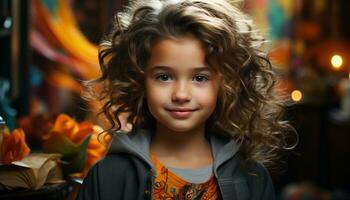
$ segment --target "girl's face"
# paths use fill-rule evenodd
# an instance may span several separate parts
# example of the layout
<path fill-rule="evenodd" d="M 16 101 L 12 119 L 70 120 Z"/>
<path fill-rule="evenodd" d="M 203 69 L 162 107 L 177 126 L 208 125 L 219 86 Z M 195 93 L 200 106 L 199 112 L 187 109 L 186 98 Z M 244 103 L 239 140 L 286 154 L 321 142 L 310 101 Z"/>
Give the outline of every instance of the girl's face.
<path fill-rule="evenodd" d="M 197 40 L 191 37 L 183 37 L 175 39 L 163 39 L 156 42 L 152 48 L 151 55 L 146 71 L 146 92 L 148 108 L 157 121 L 157 127 L 161 127 L 174 132 L 188 132 L 200 128 L 204 128 L 206 121 L 214 111 L 216 105 L 219 86 L 218 75 L 209 68 L 205 61 L 205 50 L 201 43 Z"/>

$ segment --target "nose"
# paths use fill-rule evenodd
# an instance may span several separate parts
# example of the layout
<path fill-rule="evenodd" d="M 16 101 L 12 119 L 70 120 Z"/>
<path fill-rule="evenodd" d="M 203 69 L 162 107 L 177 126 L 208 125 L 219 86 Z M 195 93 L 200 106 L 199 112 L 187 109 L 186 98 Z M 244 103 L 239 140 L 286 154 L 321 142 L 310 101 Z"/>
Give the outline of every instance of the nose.
<path fill-rule="evenodd" d="M 185 82 L 187 81 L 178 81 L 174 86 L 174 88 L 172 96 L 172 101 L 175 102 L 181 103 L 188 102 L 190 101 L 192 97 L 191 93 L 191 89 L 190 85 Z"/>

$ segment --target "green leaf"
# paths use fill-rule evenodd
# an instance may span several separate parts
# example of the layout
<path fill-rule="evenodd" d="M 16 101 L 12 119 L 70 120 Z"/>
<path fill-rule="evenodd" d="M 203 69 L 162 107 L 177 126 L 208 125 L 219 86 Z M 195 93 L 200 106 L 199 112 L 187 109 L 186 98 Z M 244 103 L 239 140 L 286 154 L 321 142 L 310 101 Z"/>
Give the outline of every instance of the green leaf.
<path fill-rule="evenodd" d="M 49 139 L 44 142 L 43 147 L 43 151 L 47 153 L 58 153 L 62 154 L 62 167 L 65 174 L 80 172 L 84 169 L 86 162 L 86 156 L 88 144 L 89 144 L 90 136 L 86 137 L 82 143 L 78 145 L 73 142 L 63 135 L 58 135 L 54 134 L 56 135 L 52 135 Z"/>
<path fill-rule="evenodd" d="M 90 138 L 90 136 L 89 135 L 78 147 L 78 151 L 77 153 L 69 163 L 66 164 L 68 165 L 63 165 L 63 169 L 65 172 L 66 173 L 73 173 L 80 172 L 85 168 L 86 162 L 86 157 L 87 149 Z"/>
<path fill-rule="evenodd" d="M 79 146 L 70 140 L 70 139 L 63 135 L 53 134 L 49 139 L 44 142 L 43 147 L 43 151 L 46 153 L 59 153 L 63 155 L 62 161 L 63 160 L 70 160 L 77 154 L 79 150 Z"/>

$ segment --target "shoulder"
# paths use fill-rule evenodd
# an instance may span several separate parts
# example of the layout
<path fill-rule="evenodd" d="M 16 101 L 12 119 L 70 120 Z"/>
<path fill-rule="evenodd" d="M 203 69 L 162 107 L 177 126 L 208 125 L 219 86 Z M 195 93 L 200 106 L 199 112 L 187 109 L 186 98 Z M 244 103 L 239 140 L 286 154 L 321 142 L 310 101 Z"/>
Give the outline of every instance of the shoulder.
<path fill-rule="evenodd" d="M 109 154 L 101 160 L 94 165 L 89 171 L 87 175 L 84 179 L 79 191 L 78 200 L 107 199 L 136 199 L 135 194 L 131 191 L 141 191 L 147 179 L 147 168 L 141 161 L 137 161 L 138 159 L 128 154 L 120 153 L 115 154 Z"/>
<path fill-rule="evenodd" d="M 255 194 L 258 194 L 265 198 L 262 199 L 274 199 L 275 193 L 272 180 L 270 176 L 269 172 L 266 167 L 262 164 L 255 161 L 244 161 L 246 162 L 242 162 L 241 168 L 244 172 L 247 178 L 247 182 L 251 191 Z"/>
<path fill-rule="evenodd" d="M 241 161 L 241 169 L 245 171 L 249 176 L 258 177 L 262 179 L 266 178 L 270 176 L 268 171 L 266 167 L 262 164 L 256 161 Z"/>
<path fill-rule="evenodd" d="M 126 176 L 141 170 L 147 170 L 147 165 L 146 165 L 136 157 L 126 153 L 113 153 L 115 154 L 110 154 L 106 155 L 103 159 L 98 162 L 90 169 L 91 173 L 98 173 L 98 175 L 102 178 L 111 178 L 115 176 L 121 177 Z"/>
<path fill-rule="evenodd" d="M 127 154 L 120 153 L 116 154 L 108 154 L 102 159 L 95 164 L 92 168 L 98 168 L 99 170 L 104 169 L 102 170 L 115 169 L 117 166 L 119 169 L 126 168 L 130 165 L 131 165 L 131 157 Z"/>
<path fill-rule="evenodd" d="M 119 196 L 120 191 L 115 188 L 121 188 L 121 180 L 125 179 L 123 172 L 128 164 L 128 159 L 121 155 L 112 155 L 114 156 L 107 155 L 106 157 L 99 161 L 93 166 L 89 169 L 88 173 L 84 179 L 79 191 L 78 200 L 108 199 L 107 196 Z"/>
<path fill-rule="evenodd" d="M 251 199 L 267 199 L 271 200 L 275 199 L 275 193 L 272 181 L 269 173 L 266 167 L 260 163 L 253 161 L 247 161 L 243 159 L 238 154 L 228 161 L 225 165 L 222 170 L 224 169 L 223 175 L 227 178 L 231 179 L 234 184 L 236 185 L 235 188 L 239 188 L 239 192 L 246 191 L 243 193 L 249 194 Z"/>
<path fill-rule="evenodd" d="M 90 169 L 86 177 L 85 178 L 83 183 L 91 182 L 107 182 L 110 180 L 112 180 L 117 177 L 120 178 L 125 174 L 123 172 L 127 171 L 126 169 L 130 168 L 131 164 L 131 157 L 124 154 L 109 154 L 99 161 L 93 166 Z"/>
<path fill-rule="evenodd" d="M 225 169 L 232 172 L 229 173 L 237 174 L 239 176 L 244 176 L 250 179 L 250 178 L 255 179 L 265 179 L 269 177 L 270 177 L 269 173 L 266 167 L 262 164 L 254 160 L 248 160 L 243 157 L 240 153 L 238 153 L 227 161 L 224 165 L 225 165 L 224 169 Z"/>

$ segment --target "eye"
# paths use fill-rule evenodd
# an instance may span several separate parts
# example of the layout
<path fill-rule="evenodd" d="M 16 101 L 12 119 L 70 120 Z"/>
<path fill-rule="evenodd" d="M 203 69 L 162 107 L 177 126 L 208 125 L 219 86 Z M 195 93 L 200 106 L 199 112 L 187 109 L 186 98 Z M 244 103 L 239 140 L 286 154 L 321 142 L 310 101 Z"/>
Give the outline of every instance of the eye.
<path fill-rule="evenodd" d="M 202 75 L 196 75 L 193 79 L 194 81 L 199 82 L 205 82 L 209 80 L 210 79 L 206 76 Z"/>
<path fill-rule="evenodd" d="M 163 82 L 170 81 L 171 80 L 171 76 L 167 74 L 162 74 L 164 73 L 160 74 L 157 74 L 155 77 L 155 79 Z"/>

